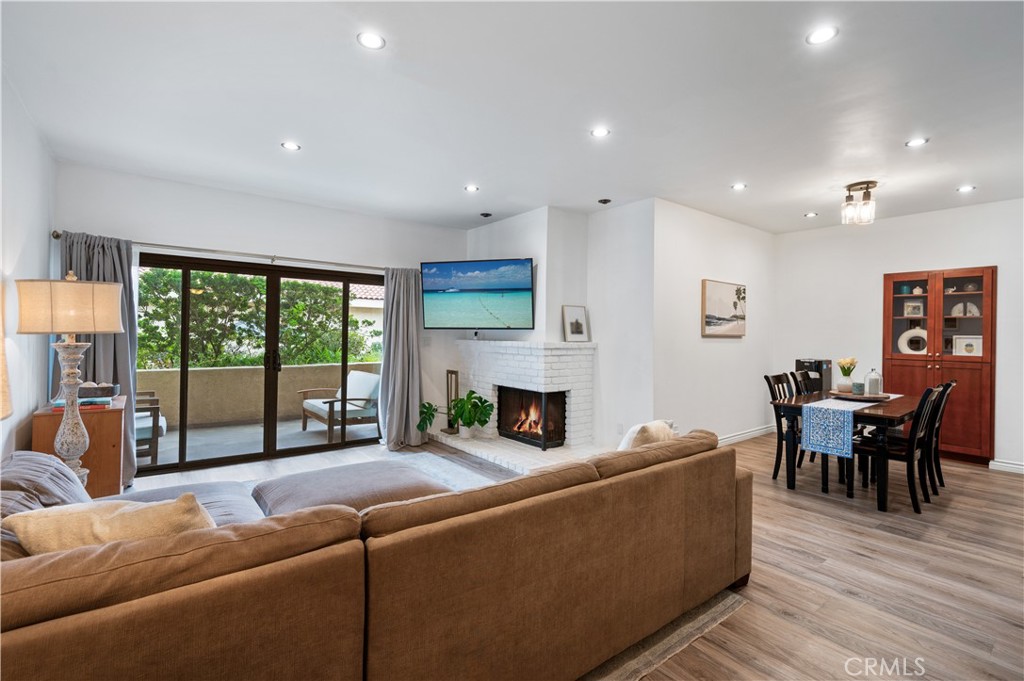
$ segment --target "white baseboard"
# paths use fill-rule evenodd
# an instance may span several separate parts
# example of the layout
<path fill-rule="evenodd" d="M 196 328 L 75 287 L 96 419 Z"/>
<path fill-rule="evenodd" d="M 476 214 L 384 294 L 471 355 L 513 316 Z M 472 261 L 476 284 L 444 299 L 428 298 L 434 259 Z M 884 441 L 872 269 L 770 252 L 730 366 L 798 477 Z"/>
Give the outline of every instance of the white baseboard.
<path fill-rule="evenodd" d="M 762 435 L 776 432 L 774 424 L 767 425 L 732 434 L 719 438 L 719 445 L 722 446 L 745 440 Z"/>
<path fill-rule="evenodd" d="M 989 468 L 992 470 L 1005 471 L 1020 474 L 1024 474 L 1024 463 L 994 460 L 989 463 Z"/>

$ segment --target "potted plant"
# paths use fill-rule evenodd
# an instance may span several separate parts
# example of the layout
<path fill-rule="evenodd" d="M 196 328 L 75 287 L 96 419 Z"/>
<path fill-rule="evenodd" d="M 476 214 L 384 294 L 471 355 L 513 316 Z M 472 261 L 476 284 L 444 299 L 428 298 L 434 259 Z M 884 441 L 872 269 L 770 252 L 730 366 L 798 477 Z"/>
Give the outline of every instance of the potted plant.
<path fill-rule="evenodd" d="M 452 401 L 446 414 L 460 425 L 460 437 L 471 437 L 470 427 L 477 426 L 483 427 L 489 422 L 494 410 L 495 405 L 471 389 L 464 397 L 457 398 Z M 416 428 L 421 432 L 427 430 L 432 424 L 437 414 L 440 410 L 438 406 L 429 402 L 425 402 L 420 405 L 419 413 L 420 419 Z"/>

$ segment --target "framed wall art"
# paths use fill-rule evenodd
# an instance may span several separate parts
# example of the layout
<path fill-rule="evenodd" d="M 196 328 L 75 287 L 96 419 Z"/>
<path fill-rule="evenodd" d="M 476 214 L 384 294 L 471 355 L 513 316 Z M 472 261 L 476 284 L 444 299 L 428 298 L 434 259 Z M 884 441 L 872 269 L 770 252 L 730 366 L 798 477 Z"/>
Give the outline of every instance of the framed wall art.
<path fill-rule="evenodd" d="M 706 279 L 702 279 L 702 336 L 724 338 L 746 336 L 746 304 L 747 294 L 745 285 Z"/>
<path fill-rule="evenodd" d="M 562 305 L 563 320 L 564 340 L 567 342 L 589 342 L 591 339 L 586 307 L 573 305 Z"/>

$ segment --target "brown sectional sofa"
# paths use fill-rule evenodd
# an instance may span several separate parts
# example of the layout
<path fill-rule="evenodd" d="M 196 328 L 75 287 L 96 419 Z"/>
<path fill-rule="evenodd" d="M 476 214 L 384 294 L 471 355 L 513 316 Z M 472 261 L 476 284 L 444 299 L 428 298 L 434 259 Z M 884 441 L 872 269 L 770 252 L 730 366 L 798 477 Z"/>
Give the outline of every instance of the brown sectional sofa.
<path fill-rule="evenodd" d="M 696 431 L 673 440 L 550 468 L 483 488 L 378 504 L 361 511 L 331 504 L 181 534 L 7 560 L 0 564 L 0 671 L 3 679 L 389 679 L 574 679 L 732 584 L 744 583 L 750 571 L 752 474 L 736 467 L 734 449 L 717 447 L 715 434 Z M 261 504 L 288 497 L 278 484 L 265 488 Z"/>

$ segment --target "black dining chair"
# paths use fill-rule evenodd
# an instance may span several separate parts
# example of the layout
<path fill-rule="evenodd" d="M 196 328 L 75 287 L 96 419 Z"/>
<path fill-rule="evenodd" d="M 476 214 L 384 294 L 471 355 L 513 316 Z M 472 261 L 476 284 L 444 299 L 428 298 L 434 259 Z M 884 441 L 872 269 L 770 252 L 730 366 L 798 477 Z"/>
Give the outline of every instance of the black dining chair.
<path fill-rule="evenodd" d="M 795 389 L 795 394 L 800 395 L 805 395 L 815 392 L 809 371 L 799 370 L 790 372 L 790 376 L 793 382 Z M 809 458 L 810 462 L 815 463 L 816 452 L 811 451 Z M 801 450 L 798 464 L 803 462 L 804 450 Z M 840 478 L 840 482 L 844 481 Z M 841 474 L 843 469 L 840 469 Z"/>
<path fill-rule="evenodd" d="M 785 373 L 773 375 L 764 375 L 764 379 L 767 383 L 770 395 L 770 401 L 780 400 L 795 395 L 789 376 Z M 780 470 L 785 444 L 785 431 L 781 410 L 773 405 L 773 413 L 776 427 L 777 437 L 776 453 L 772 478 L 777 479 Z M 801 447 L 796 466 L 801 468 L 805 452 Z M 800 435 L 798 430 L 797 437 L 799 443 Z"/>
<path fill-rule="evenodd" d="M 951 391 L 956 385 L 956 381 L 952 380 L 935 388 L 938 393 L 937 400 L 926 425 L 926 449 L 924 457 L 927 475 L 927 482 L 930 486 L 932 495 L 939 496 L 938 486 L 945 487 L 941 472 L 941 464 L 939 452 L 939 445 L 943 416 Z M 907 439 L 903 429 L 889 429 L 888 441 L 894 445 L 905 443 Z M 931 502 L 925 489 L 926 479 L 922 477 L 921 484 L 924 498 L 926 502 Z"/>
<path fill-rule="evenodd" d="M 875 464 L 888 468 L 888 462 L 892 460 L 906 463 L 906 474 L 908 486 L 914 512 L 920 514 L 921 508 L 917 493 L 917 484 L 915 478 L 915 467 L 918 476 L 923 480 L 927 474 L 928 443 L 928 427 L 931 413 L 936 407 L 939 398 L 942 393 L 941 388 L 928 388 L 924 390 L 914 414 L 908 438 L 894 438 L 890 441 L 887 436 L 885 449 L 879 449 L 877 437 L 854 437 L 853 454 L 864 455 L 877 460 Z M 922 483 L 922 490 L 925 501 L 930 501 L 927 488 Z M 878 475 L 880 486 L 888 476 Z M 887 494 L 887 489 L 879 489 L 877 494 Z"/>

